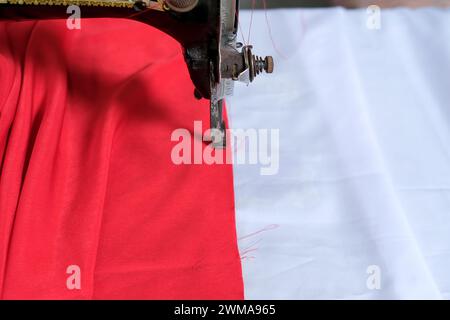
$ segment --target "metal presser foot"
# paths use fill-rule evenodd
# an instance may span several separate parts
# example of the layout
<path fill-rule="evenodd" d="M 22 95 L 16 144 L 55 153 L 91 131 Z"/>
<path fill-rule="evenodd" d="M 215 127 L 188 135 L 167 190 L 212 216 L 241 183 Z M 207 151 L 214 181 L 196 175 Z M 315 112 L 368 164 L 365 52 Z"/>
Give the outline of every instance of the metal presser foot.
<path fill-rule="evenodd" d="M 274 61 L 272 56 L 261 58 L 253 54 L 253 48 L 251 45 L 245 46 L 236 41 L 238 28 L 238 1 L 234 0 L 221 0 L 220 27 L 218 34 L 219 44 L 217 73 L 211 72 L 211 86 L 210 121 L 212 145 L 216 148 L 222 148 L 226 147 L 226 127 L 223 118 L 223 103 L 225 97 L 233 94 L 234 82 L 238 81 L 249 85 L 260 74 L 265 72 L 271 74 L 274 70 Z M 214 70 L 213 63 L 210 70 Z"/>
<path fill-rule="evenodd" d="M 225 123 L 223 119 L 223 99 L 215 102 L 211 101 L 210 104 L 210 116 L 211 138 L 212 144 L 214 148 L 226 148 L 226 127 Z"/>
<path fill-rule="evenodd" d="M 222 148 L 226 147 L 226 128 L 223 116 L 223 105 L 225 96 L 232 95 L 233 91 L 233 81 L 239 81 L 248 84 L 252 82 L 259 74 L 265 72 L 271 74 L 274 70 L 274 62 L 271 56 L 261 58 L 252 54 L 252 46 L 247 46 L 243 47 L 242 52 L 238 53 L 235 47 L 229 46 L 223 51 L 222 70 L 222 82 L 212 85 L 212 94 L 210 104 L 210 119 L 211 137 L 212 143 L 215 148 Z"/>

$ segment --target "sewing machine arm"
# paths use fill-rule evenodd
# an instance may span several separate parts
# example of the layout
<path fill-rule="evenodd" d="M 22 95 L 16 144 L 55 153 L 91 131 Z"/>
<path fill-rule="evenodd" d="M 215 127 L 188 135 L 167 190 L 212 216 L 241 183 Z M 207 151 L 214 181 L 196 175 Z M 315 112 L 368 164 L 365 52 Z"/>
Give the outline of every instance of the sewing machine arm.
<path fill-rule="evenodd" d="M 187 66 L 195 88 L 195 94 L 198 99 L 205 98 L 211 100 L 211 139 L 215 147 L 224 147 L 226 143 L 225 130 L 222 107 L 225 96 L 232 94 L 234 81 L 240 81 L 248 84 L 260 73 L 264 71 L 273 73 L 273 60 L 270 56 L 263 59 L 253 56 L 251 45 L 243 47 L 236 40 L 237 36 L 239 13 L 239 0 L 159 0 L 158 2 L 146 0 L 46 0 L 0 0 L 0 19 L 24 20 L 29 19 L 67 19 L 66 6 L 71 4 L 82 5 L 82 18 L 109 17 L 126 18 L 136 20 L 155 27 L 170 35 L 183 46 Z M 162 5 L 155 11 L 155 5 Z"/>

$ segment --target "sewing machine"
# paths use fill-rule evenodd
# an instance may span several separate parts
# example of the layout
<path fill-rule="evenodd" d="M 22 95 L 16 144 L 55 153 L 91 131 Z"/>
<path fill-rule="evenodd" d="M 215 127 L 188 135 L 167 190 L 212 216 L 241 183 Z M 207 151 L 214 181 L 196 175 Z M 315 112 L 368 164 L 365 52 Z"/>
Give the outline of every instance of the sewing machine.
<path fill-rule="evenodd" d="M 186 62 L 193 82 L 195 86 L 195 96 L 199 99 L 205 98 L 210 100 L 210 114 L 211 140 L 214 147 L 222 147 L 226 146 L 225 127 L 223 116 L 223 102 L 225 97 L 232 94 L 235 80 L 249 85 L 261 72 L 273 73 L 274 67 L 274 62 L 272 57 L 261 58 L 254 55 L 250 45 L 244 46 L 237 41 L 239 0 L 160 0 L 156 1 L 144 0 L 0 0 L 0 19 L 24 20 L 29 19 L 68 19 L 68 6 L 79 6 L 81 14 L 80 18 L 112 17 L 133 19 L 153 26 L 165 32 L 181 43 L 184 49 Z"/>

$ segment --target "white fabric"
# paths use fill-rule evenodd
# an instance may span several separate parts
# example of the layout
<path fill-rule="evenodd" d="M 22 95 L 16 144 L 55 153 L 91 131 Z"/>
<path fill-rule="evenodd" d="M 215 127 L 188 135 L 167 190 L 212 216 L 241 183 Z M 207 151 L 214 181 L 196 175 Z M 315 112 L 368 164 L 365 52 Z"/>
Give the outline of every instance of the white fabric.
<path fill-rule="evenodd" d="M 365 299 L 450 298 L 450 9 L 398 9 L 382 10 L 381 30 L 371 30 L 366 27 L 367 10 L 309 9 L 273 10 L 268 12 L 269 32 L 264 11 L 254 13 L 251 41 L 257 53 L 273 54 L 277 60 L 276 73 L 271 76 L 261 76 L 249 87 L 238 85 L 234 96 L 228 100 L 231 125 L 235 128 L 280 128 L 280 168 L 278 176 L 261 176 L 258 165 L 235 165 L 235 182 L 237 225 L 241 253 L 243 260 L 246 299 Z M 380 268 L 381 290 L 369 290 L 367 268 L 374 265 Z M 247 11 L 241 14 L 243 34 L 247 35 L 251 13 Z"/>

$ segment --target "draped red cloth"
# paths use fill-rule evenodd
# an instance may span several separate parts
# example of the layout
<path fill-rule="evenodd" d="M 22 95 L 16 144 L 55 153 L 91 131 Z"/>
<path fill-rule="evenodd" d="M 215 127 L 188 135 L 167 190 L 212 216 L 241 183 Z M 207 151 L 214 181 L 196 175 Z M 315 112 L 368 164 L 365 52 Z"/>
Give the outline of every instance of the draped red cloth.
<path fill-rule="evenodd" d="M 228 165 L 174 165 L 171 160 L 171 150 L 175 144 L 169 137 L 176 128 L 194 129 L 194 120 L 202 120 L 207 126 L 209 114 L 207 101 L 197 101 L 193 95 L 193 89 L 179 44 L 161 32 L 138 22 L 115 19 L 83 19 L 81 30 L 67 30 L 65 21 L 0 22 L 0 295 L 5 299 L 243 299 L 242 275 L 235 230 L 232 168 Z M 69 288 L 67 281 L 72 275 L 70 266 L 79 266 L 80 288 Z"/>

